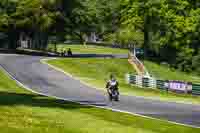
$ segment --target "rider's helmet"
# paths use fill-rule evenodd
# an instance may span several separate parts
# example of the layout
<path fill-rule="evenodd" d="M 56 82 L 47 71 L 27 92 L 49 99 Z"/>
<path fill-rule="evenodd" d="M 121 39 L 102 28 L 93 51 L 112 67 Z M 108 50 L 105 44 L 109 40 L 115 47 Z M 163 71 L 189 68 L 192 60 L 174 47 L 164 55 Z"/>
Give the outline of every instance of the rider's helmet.
<path fill-rule="evenodd" d="M 110 82 L 109 80 L 110 86 L 114 86 L 118 83 L 117 82 L 113 74 L 111 74 L 110 77 Z"/>
<path fill-rule="evenodd" d="M 115 80 L 115 78 L 113 74 L 110 75 L 110 80 Z"/>

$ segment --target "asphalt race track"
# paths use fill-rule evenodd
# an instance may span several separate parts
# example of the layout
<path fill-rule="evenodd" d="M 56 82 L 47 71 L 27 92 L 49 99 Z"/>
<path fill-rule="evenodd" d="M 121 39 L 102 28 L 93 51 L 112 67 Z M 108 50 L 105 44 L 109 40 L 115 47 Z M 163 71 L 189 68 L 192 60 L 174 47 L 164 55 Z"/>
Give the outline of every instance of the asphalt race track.
<path fill-rule="evenodd" d="M 54 96 L 72 101 L 104 107 L 124 111 L 135 113 L 146 116 L 163 119 L 179 123 L 191 125 L 200 127 L 200 105 L 181 104 L 169 102 L 162 102 L 164 101 L 146 99 L 141 97 L 127 96 L 120 96 L 120 102 L 112 104 L 108 102 L 105 92 L 89 87 L 83 84 L 79 81 L 71 78 L 72 77 L 67 76 L 63 73 L 55 70 L 47 65 L 45 65 L 39 61 L 45 57 L 33 56 L 1 54 L 0 57 L 0 65 L 8 72 L 20 82 L 26 86 L 39 93 L 45 94 L 50 96 Z"/>

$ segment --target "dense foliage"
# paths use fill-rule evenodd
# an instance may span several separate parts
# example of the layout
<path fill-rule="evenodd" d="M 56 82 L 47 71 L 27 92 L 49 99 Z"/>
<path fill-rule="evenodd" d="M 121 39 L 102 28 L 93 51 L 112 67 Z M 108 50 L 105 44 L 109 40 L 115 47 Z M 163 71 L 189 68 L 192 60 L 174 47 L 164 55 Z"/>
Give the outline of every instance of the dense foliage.
<path fill-rule="evenodd" d="M 15 48 L 22 32 L 31 38 L 32 42 L 31 48 L 36 48 L 40 49 L 45 48 L 48 42 L 47 42 L 50 36 L 55 36 L 61 40 L 65 40 L 66 35 L 71 37 L 72 36 L 82 41 L 82 42 L 86 41 L 85 37 L 91 34 L 91 32 L 95 32 L 97 36 L 105 41 L 109 41 L 124 45 L 136 45 L 145 49 L 145 57 L 149 57 L 149 53 L 161 61 L 166 61 L 172 66 L 184 71 L 190 72 L 190 71 L 195 70 L 200 72 L 199 66 L 200 58 L 200 48 L 199 44 L 200 40 L 200 2 L 192 0 L 108 0 L 47 0 L 0 0 L 0 38 L 1 46 L 6 39 L 10 48 Z"/>
<path fill-rule="evenodd" d="M 180 70 L 189 72 L 195 69 L 199 71 L 198 65 L 200 61 L 199 54 L 200 44 L 199 46 L 200 38 L 199 40 L 200 32 L 200 2 L 191 0 L 130 0 L 123 0 L 122 8 L 123 20 L 122 18 L 123 23 L 121 24 L 127 25 L 131 29 L 135 31 L 139 31 L 143 33 L 144 37 L 144 41 L 143 45 L 146 50 L 146 52 L 149 51 L 153 52 L 160 60 L 164 60 L 169 62 L 172 66 L 180 69 Z"/>
<path fill-rule="evenodd" d="M 110 32 L 113 32 L 116 27 L 113 21 L 113 20 L 118 18 L 117 13 L 114 13 L 119 6 L 119 0 L 112 0 L 108 1 L 104 0 L 99 1 L 97 0 L 0 0 L 0 31 L 8 35 L 8 39 L 13 41 L 9 43 L 11 48 L 15 48 L 22 32 L 29 36 L 32 40 L 33 48 L 42 48 L 46 46 L 47 42 L 49 36 L 57 36 L 57 38 L 62 38 L 64 41 L 64 37 L 67 33 L 67 35 L 74 36 L 82 41 L 85 41 L 85 36 L 89 35 L 91 32 L 95 32 L 101 38 Z"/>

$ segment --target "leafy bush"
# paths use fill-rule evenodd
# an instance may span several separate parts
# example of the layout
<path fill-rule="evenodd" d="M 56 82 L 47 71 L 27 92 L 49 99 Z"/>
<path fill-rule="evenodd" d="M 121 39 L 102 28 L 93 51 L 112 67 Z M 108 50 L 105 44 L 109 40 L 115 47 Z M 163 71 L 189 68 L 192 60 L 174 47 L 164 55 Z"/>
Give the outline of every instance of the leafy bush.
<path fill-rule="evenodd" d="M 200 64 L 200 54 L 198 54 L 198 55 L 193 57 L 192 62 L 192 66 L 198 74 L 199 76 L 200 74 L 200 66 L 199 68 Z"/>

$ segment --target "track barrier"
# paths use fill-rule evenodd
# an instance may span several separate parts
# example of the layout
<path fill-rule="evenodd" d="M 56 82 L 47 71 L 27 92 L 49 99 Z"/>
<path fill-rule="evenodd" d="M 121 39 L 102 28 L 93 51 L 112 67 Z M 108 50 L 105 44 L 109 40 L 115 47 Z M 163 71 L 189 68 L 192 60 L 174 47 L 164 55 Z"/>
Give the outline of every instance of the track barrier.
<path fill-rule="evenodd" d="M 165 91 L 170 91 L 179 93 L 183 93 L 196 95 L 200 95 L 200 84 L 193 84 L 190 82 L 186 82 L 174 80 L 162 80 L 156 79 L 152 77 L 140 75 L 128 74 L 126 74 L 126 83 L 129 84 L 135 85 L 135 86 L 143 88 L 148 88 L 159 89 Z"/>
<path fill-rule="evenodd" d="M 192 84 L 192 94 L 196 95 L 200 95 L 200 84 Z"/>

